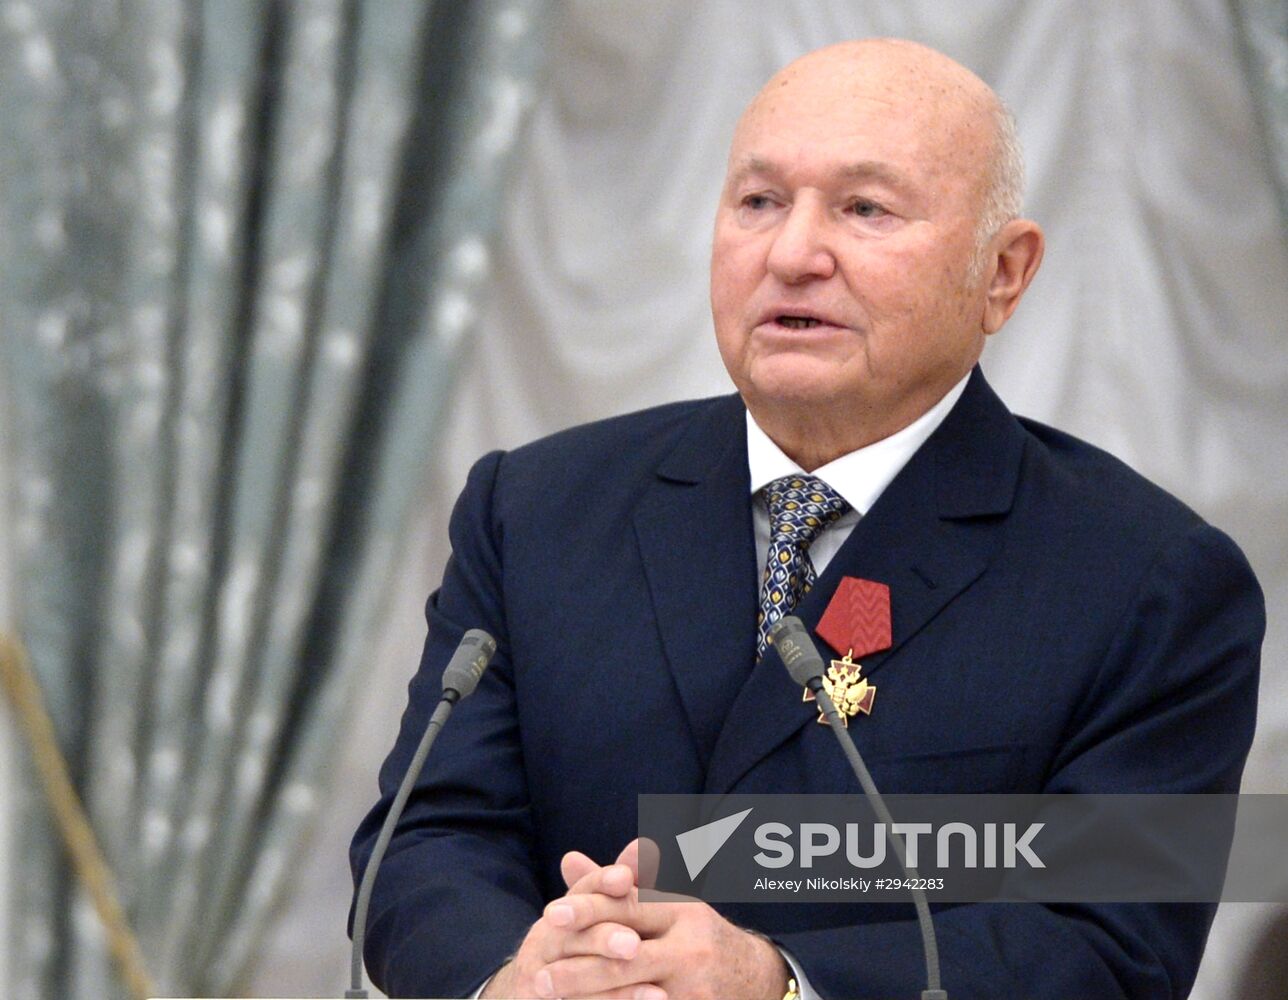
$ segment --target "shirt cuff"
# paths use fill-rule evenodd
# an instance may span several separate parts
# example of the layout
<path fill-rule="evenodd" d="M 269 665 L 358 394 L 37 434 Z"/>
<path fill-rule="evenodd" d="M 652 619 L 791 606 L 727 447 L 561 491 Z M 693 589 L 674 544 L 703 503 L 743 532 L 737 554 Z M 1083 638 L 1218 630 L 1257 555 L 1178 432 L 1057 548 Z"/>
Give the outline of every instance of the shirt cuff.
<path fill-rule="evenodd" d="M 797 984 L 800 1000 L 820 1000 L 819 996 L 810 983 L 804 971 L 792 955 L 784 948 L 775 943 L 775 946 L 789 966 L 791 973 Z"/>

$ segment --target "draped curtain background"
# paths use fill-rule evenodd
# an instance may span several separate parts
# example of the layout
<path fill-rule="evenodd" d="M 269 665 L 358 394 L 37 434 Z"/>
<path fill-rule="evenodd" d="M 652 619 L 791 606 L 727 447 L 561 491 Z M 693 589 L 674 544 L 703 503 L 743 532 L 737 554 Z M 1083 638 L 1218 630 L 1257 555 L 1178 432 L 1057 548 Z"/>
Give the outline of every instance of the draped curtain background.
<path fill-rule="evenodd" d="M 0 183 L 4 183 L 0 259 L 13 597 L 10 618 L 24 636 L 66 753 L 160 992 L 219 994 L 244 986 L 270 916 L 317 821 L 320 790 L 362 673 L 412 499 L 422 494 L 433 430 L 487 271 L 501 175 L 531 93 L 541 4 L 326 0 L 70 0 L 0 6 Z M 70 1000 L 118 995 L 97 922 L 74 882 L 31 780 L 22 780 L 10 880 L 13 944 L 6 997 Z"/>
<path fill-rule="evenodd" d="M 674 398 L 729 391 L 713 342 L 705 291 L 711 217 L 734 119 L 766 76 L 795 55 L 837 39 L 885 33 L 920 39 L 967 63 L 993 84 L 1017 113 L 1029 163 L 1028 212 L 1048 229 L 1048 259 L 1016 317 L 985 351 L 984 370 L 1013 408 L 1105 445 L 1235 535 L 1258 570 L 1271 608 L 1259 729 L 1244 788 L 1288 792 L 1288 239 L 1288 12 L 1280 0 L 1085 0 L 1081 4 L 920 0 L 570 0 L 553 6 L 532 119 L 503 192 L 496 183 L 536 54 L 535 5 L 515 16 L 465 3 L 154 3 L 0 4 L 0 195 L 1 430 L 8 434 L 11 551 L 0 584 L 26 634 L 155 967 L 171 976 L 188 961 L 211 992 L 263 956 L 248 986 L 262 995 L 334 994 L 346 975 L 347 838 L 371 800 L 423 638 L 422 602 L 442 571 L 447 513 L 474 457 L 569 424 Z M 93 917 L 78 908 L 25 780 L 9 904 L 19 970 L 46 977 L 54 959 L 69 958 L 79 984 L 103 973 Z M 1280 909 L 1222 906 L 1195 998 L 1278 997 L 1288 936 Z M 450 53 L 465 103 L 449 116 L 428 52 Z M 452 153 L 432 162 L 424 130 L 446 118 Z M 449 9 L 476 26 L 468 45 L 444 40 Z M 269 922 L 269 902 L 298 858 L 285 910 Z M 328 787 L 319 779 L 328 744 L 345 744 Z M 501 217 L 494 255 L 483 238 L 490 215 Z M 411 503 L 417 516 L 407 531 L 397 514 Z M 252 869 L 275 875 L 248 892 Z"/>

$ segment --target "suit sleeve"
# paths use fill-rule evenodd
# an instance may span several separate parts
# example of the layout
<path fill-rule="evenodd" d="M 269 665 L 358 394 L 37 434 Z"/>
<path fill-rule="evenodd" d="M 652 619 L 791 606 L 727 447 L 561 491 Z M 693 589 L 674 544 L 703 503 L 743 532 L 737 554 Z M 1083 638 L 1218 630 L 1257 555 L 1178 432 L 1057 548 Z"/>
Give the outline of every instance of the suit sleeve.
<path fill-rule="evenodd" d="M 498 653 L 473 695 L 461 702 L 439 736 L 396 829 L 375 884 L 369 914 L 365 959 L 371 980 L 390 996 L 469 996 L 512 954 L 541 911 L 542 899 L 531 855 L 533 827 L 514 702 L 514 679 L 508 654 L 499 539 L 502 529 L 494 517 L 493 494 L 504 456 L 498 452 L 484 457 L 473 468 L 452 515 L 450 533 L 453 552 L 440 587 L 427 604 L 428 635 L 420 667 L 409 688 L 409 700 L 395 745 L 380 771 L 380 799 L 358 829 L 351 848 L 351 866 L 356 887 L 394 796 L 441 692 L 441 673 L 465 630 L 481 627 L 498 639 Z"/>
<path fill-rule="evenodd" d="M 1265 625 L 1263 596 L 1244 557 L 1228 537 L 1203 524 L 1166 543 L 1142 576 L 1134 601 L 1126 608 L 1043 789 L 1053 793 L 1234 793 L 1237 789 L 1254 730 L 1260 649 Z M 1164 1000 L 1189 996 L 1216 904 L 1041 904 L 997 903 L 935 908 L 943 986 L 954 1000 L 1004 997 Z M 799 961 L 820 996 L 828 998 L 912 996 L 925 985 L 924 956 L 915 920 L 906 920 L 773 935 L 776 942 Z"/>

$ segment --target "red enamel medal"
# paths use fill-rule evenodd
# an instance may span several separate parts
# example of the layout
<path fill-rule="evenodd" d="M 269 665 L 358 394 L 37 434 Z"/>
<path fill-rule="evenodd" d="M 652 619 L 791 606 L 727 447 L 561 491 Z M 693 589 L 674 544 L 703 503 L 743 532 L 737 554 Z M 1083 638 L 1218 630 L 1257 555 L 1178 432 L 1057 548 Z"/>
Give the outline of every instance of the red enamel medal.
<path fill-rule="evenodd" d="M 889 586 L 879 582 L 844 576 L 815 630 L 842 658 L 833 660 L 822 684 L 836 705 L 844 723 L 859 712 L 870 715 L 876 692 L 876 687 L 860 674 L 862 667 L 856 658 L 888 649 L 892 643 L 890 600 Z M 804 701 L 815 701 L 813 692 L 805 690 Z M 828 724 L 820 710 L 818 722 Z"/>

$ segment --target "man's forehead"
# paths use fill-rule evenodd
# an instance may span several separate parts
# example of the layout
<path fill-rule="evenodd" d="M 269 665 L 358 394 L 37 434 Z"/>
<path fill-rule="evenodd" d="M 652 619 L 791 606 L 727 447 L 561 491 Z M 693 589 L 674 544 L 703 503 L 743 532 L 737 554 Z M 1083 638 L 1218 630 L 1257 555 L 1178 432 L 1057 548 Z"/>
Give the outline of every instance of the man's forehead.
<path fill-rule="evenodd" d="M 898 166 L 882 160 L 873 159 L 840 160 L 830 167 L 829 173 L 837 179 L 846 180 L 873 180 L 898 185 L 908 180 Z M 730 175 L 735 178 L 752 177 L 778 178 L 790 172 L 791 163 L 772 155 L 746 151 L 735 152 L 730 164 Z"/>

